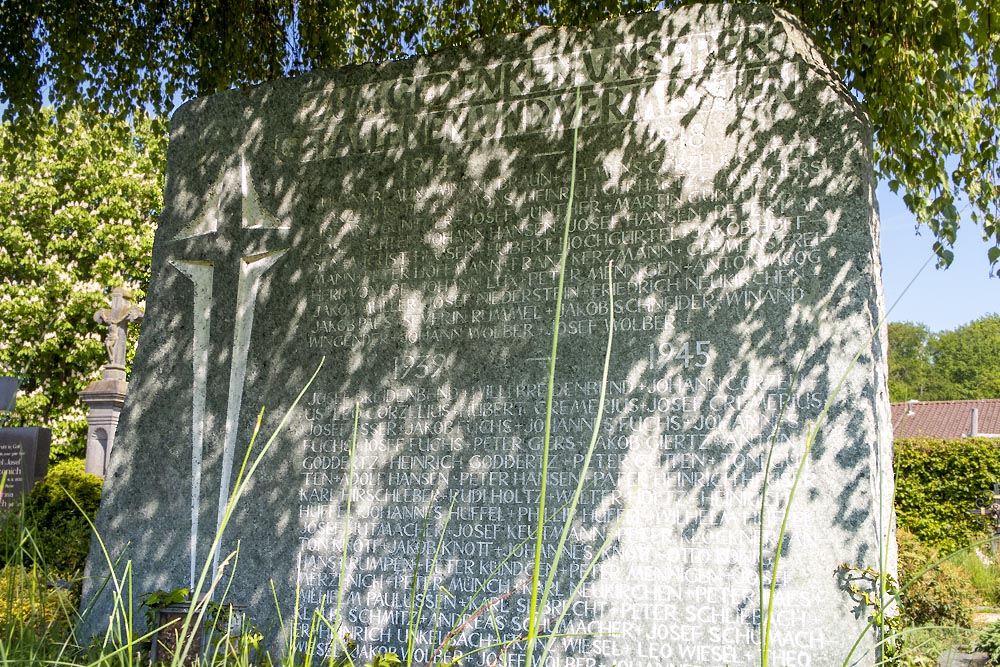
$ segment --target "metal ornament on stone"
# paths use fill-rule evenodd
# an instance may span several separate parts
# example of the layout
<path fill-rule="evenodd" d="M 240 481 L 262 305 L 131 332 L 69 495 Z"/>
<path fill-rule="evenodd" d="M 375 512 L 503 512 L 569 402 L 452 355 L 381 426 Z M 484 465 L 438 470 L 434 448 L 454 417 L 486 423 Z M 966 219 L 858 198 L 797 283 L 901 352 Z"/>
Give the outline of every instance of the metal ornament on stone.
<path fill-rule="evenodd" d="M 975 502 L 977 509 L 968 512 L 973 515 L 988 517 L 993 521 L 993 534 L 995 538 L 1000 537 L 1000 483 L 994 482 L 992 489 L 992 495 L 987 498 L 983 497 L 977 498 Z M 990 544 L 995 554 L 998 549 L 997 540 L 993 540 Z"/>

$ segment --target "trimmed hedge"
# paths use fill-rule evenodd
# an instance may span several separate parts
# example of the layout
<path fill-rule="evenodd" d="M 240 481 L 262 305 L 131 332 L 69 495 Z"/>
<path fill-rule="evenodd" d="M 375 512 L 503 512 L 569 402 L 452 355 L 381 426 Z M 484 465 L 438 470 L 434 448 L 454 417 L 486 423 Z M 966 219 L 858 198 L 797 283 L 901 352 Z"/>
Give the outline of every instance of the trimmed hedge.
<path fill-rule="evenodd" d="M 1000 441 L 978 438 L 954 440 L 928 439 L 901 439 L 894 442 L 894 465 L 896 484 L 895 507 L 899 526 L 909 531 L 923 543 L 937 548 L 946 553 L 991 536 L 993 530 L 992 519 L 969 513 L 976 508 L 976 499 L 989 500 L 993 483 L 1000 482 Z"/>

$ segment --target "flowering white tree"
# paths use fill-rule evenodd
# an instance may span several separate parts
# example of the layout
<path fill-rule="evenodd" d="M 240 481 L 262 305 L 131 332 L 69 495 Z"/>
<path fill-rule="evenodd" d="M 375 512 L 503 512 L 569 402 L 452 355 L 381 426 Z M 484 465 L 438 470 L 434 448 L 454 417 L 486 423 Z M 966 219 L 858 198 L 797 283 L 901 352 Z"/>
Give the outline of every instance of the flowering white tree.
<path fill-rule="evenodd" d="M 126 285 L 140 301 L 147 286 L 155 219 L 161 207 L 165 135 L 160 124 L 138 116 L 131 126 L 112 117 L 71 111 L 57 120 L 51 112 L 29 142 L 9 144 L 11 125 L 0 125 L 0 242 L 0 375 L 19 376 L 21 386 L 14 414 L 0 416 L 10 426 L 44 426 L 53 429 L 53 458 L 82 454 L 85 444 L 85 411 L 76 394 L 97 378 L 107 356 L 101 339 L 106 328 L 94 321 L 94 312 L 108 303 L 110 288 Z"/>

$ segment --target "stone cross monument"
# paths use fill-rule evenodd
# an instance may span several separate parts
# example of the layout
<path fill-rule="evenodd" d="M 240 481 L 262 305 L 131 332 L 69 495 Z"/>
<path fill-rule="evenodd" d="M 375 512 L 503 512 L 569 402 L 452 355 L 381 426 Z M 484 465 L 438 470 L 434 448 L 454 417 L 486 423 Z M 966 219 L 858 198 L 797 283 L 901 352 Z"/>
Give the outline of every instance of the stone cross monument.
<path fill-rule="evenodd" d="M 114 442 L 115 433 L 128 386 L 126 381 L 125 364 L 128 323 L 142 321 L 144 311 L 142 307 L 131 303 L 131 293 L 120 286 L 112 291 L 111 307 L 98 309 L 94 315 L 95 321 L 108 326 L 108 332 L 104 342 L 109 361 L 103 368 L 101 380 L 92 383 L 79 395 L 89 408 L 85 468 L 86 472 L 104 477 L 109 455 Z"/>
<path fill-rule="evenodd" d="M 112 290 L 112 301 L 111 308 L 102 308 L 95 312 L 94 317 L 95 321 L 108 326 L 108 333 L 105 339 L 104 344 L 109 356 L 109 362 L 105 367 L 101 377 L 106 380 L 125 380 L 125 363 L 128 322 L 141 322 L 143 315 L 143 307 L 130 304 L 131 294 L 127 289 L 119 287 Z"/>

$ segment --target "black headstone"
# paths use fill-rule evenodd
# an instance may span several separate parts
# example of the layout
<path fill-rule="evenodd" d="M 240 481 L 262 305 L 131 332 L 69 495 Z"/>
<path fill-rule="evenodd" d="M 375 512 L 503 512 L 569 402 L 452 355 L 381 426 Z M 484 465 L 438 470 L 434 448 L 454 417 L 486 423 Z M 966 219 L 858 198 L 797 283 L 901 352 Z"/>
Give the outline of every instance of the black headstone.
<path fill-rule="evenodd" d="M 35 483 L 47 475 L 49 454 L 51 439 L 51 432 L 48 428 L 29 427 L 25 428 L 0 428 L 0 474 L 7 474 L 0 503 L 0 507 L 5 508 L 14 506 L 19 498 L 31 491 Z"/>
<path fill-rule="evenodd" d="M 9 412 L 14 410 L 16 403 L 16 396 L 18 388 L 18 380 L 16 377 L 0 376 L 0 412 Z"/>

